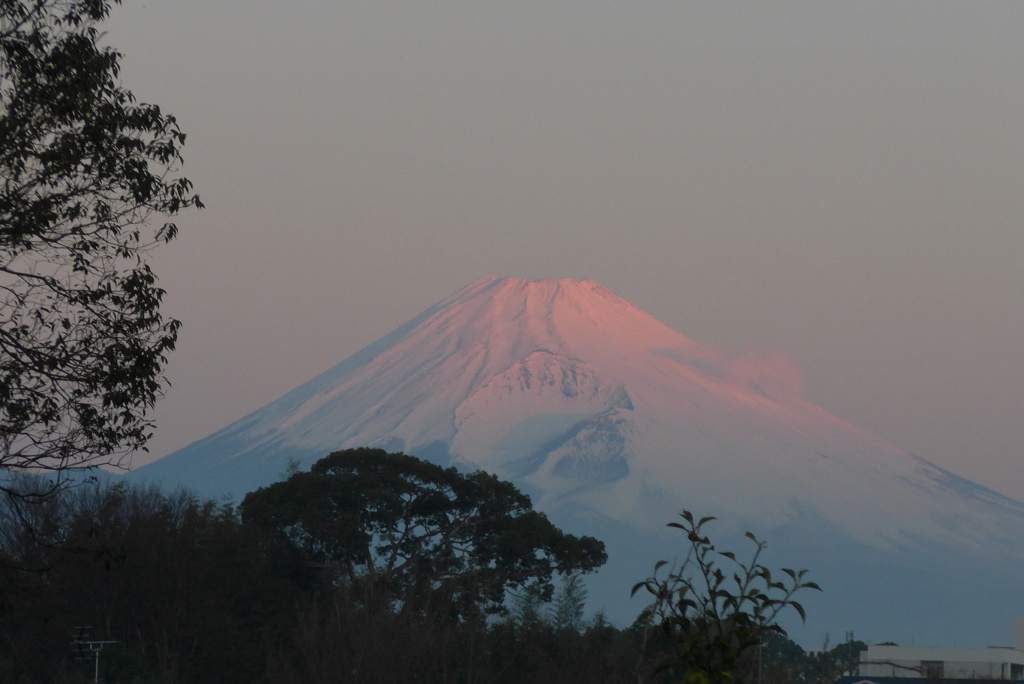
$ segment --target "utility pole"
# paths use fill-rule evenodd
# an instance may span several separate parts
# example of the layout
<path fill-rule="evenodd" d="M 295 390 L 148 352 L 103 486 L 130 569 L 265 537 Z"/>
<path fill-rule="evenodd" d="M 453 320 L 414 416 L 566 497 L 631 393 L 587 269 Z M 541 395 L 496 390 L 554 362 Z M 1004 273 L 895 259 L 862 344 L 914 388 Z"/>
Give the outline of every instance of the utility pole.
<path fill-rule="evenodd" d="M 763 658 L 764 636 L 762 635 L 759 642 L 758 653 L 758 684 L 763 684 Z"/>
<path fill-rule="evenodd" d="M 119 643 L 118 641 L 110 640 L 99 640 L 91 639 L 88 632 L 92 627 L 86 626 L 74 627 L 72 638 L 72 651 L 75 655 L 75 660 L 94 660 L 94 684 L 99 684 L 99 657 L 103 647 L 110 644 Z"/>

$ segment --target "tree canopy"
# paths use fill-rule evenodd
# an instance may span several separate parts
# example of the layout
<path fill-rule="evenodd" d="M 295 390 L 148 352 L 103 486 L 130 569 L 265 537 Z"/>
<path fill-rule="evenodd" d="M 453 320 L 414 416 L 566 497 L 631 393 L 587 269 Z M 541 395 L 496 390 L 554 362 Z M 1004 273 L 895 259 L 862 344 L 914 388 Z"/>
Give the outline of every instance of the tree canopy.
<path fill-rule="evenodd" d="M 335 452 L 315 463 L 309 472 L 296 472 L 287 479 L 247 495 L 240 508 L 244 521 L 288 537 L 311 563 L 335 570 L 337 581 L 353 590 L 367 602 L 397 606 L 400 612 L 446 611 L 453 617 L 504 611 L 505 591 L 535 583 L 546 600 L 551 598 L 553 573 L 591 572 L 607 560 L 603 543 L 590 537 L 577 537 L 561 532 L 543 514 L 533 510 L 529 498 L 512 485 L 482 471 L 464 474 L 400 453 L 365 448 Z"/>
<path fill-rule="evenodd" d="M 120 0 L 0 0 L 0 470 L 58 470 L 76 466 L 118 464 L 126 454 L 145 447 L 153 426 L 146 414 L 165 388 L 162 367 L 175 344 L 179 322 L 161 317 L 160 304 L 164 293 L 146 260 L 150 249 L 175 237 L 177 226 L 165 220 L 186 208 L 203 206 L 188 180 L 178 175 L 185 136 L 174 118 L 155 105 L 139 103 L 119 81 L 120 52 L 101 45 L 98 24 Z"/>
<path fill-rule="evenodd" d="M 339 488 L 306 488 L 307 481 L 333 477 L 360 487 L 415 481 L 416 496 L 403 484 L 398 495 L 414 508 L 435 498 L 425 490 L 450 491 L 445 483 L 451 472 L 404 457 L 361 449 L 368 463 L 358 462 L 358 451 L 342 464 L 324 463 L 321 472 L 293 475 L 291 495 L 314 493 L 309 509 L 302 499 L 249 500 L 247 516 L 263 524 L 243 523 L 233 506 L 199 499 L 185 492 L 164 493 L 152 486 L 95 483 L 59 491 L 37 505 L 25 506 L 17 499 L 0 497 L 0 682 L 85 682 L 94 679 L 94 662 L 77 660 L 68 642 L 82 625 L 91 625 L 90 637 L 114 642 L 103 649 L 99 665 L 102 682 L 144 684 L 156 682 L 378 684 L 384 682 L 490 682 L 496 684 L 647 683 L 724 681 L 772 684 L 830 684 L 854 663 L 863 644 L 850 641 L 812 656 L 775 630 L 764 631 L 757 647 L 736 648 L 752 639 L 714 638 L 723 633 L 689 605 L 666 606 L 656 615 L 649 609 L 631 626 L 620 630 L 598 614 L 588 620 L 581 615 L 585 596 L 576 571 L 563 576 L 562 589 L 552 606 L 541 594 L 542 586 L 517 574 L 516 615 L 488 617 L 482 605 L 472 611 L 438 600 L 442 592 L 426 590 L 421 596 L 435 599 L 412 604 L 369 583 L 366 567 L 357 564 L 354 584 L 330 558 L 354 557 L 368 548 L 318 549 L 299 541 L 302 526 L 331 547 L 330 521 L 315 524 L 321 510 L 340 520 L 345 507 L 331 508 Z M 587 567 L 602 560 L 591 542 L 548 536 L 527 533 L 525 543 L 509 545 L 548 556 L 548 568 Z M 723 627 L 745 625 L 722 610 L 726 592 L 748 615 L 757 612 L 732 587 L 718 587 L 716 595 Z M 754 602 L 785 601 L 785 594 L 756 581 Z M 59 545 L 38 544 L 34 530 L 67 540 Z M 430 580 L 431 587 L 460 575 L 442 568 Z M 364 492 L 362 503 L 393 499 L 381 491 Z M 576 555 L 545 552 L 544 539 L 565 551 L 591 549 Z M 665 598 L 703 600 L 685 590 Z M 697 575 L 690 572 L 690 587 L 705 590 Z M 379 568 L 388 554 L 372 552 Z M 382 516 L 370 507 L 364 521 Z M 281 514 L 266 517 L 263 503 Z M 656 617 L 692 619 L 670 620 L 668 629 Z M 517 525 L 498 520 L 495 530 Z M 20 523 L 25 513 L 34 519 L 27 526 Z M 426 526 L 409 537 L 430 534 Z M 755 559 L 747 568 L 764 567 Z M 357 471 L 365 480 L 350 479 Z"/>

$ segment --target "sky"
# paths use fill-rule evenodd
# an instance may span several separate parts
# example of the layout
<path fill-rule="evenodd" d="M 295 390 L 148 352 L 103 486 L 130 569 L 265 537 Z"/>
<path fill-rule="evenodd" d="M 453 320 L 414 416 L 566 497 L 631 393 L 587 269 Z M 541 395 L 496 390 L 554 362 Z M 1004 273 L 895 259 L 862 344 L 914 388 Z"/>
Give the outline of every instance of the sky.
<path fill-rule="evenodd" d="M 159 427 L 141 464 L 203 438 L 303 383 L 482 275 L 593 279 L 688 337 L 738 356 L 752 349 L 787 352 L 804 370 L 807 399 L 935 463 L 1010 496 L 1024 500 L 1024 46 L 1024 2 L 917 1 L 799 2 L 419 1 L 126 0 L 105 24 L 107 42 L 122 51 L 122 81 L 140 98 L 174 114 L 187 134 L 184 169 L 208 208 L 179 217 L 180 238 L 153 253 L 152 263 L 167 293 L 163 310 L 184 324 L 166 371 L 172 387 L 151 414 Z"/>

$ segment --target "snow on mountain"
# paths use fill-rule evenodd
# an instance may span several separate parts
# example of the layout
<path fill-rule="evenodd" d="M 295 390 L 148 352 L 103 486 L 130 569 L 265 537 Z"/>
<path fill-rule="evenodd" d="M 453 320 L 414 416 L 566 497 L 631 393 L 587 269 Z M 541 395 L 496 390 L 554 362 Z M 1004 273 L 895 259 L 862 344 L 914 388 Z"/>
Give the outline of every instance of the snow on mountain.
<path fill-rule="evenodd" d="M 720 515 L 733 527 L 752 525 L 761 530 L 822 529 L 877 551 L 931 542 L 975 553 L 1021 547 L 1024 505 L 958 477 L 803 400 L 801 375 L 792 360 L 781 354 L 729 358 L 674 331 L 593 281 L 499 279 L 487 275 L 432 307 L 416 319 L 276 401 L 203 440 L 137 471 L 135 477 L 183 483 L 205 494 L 242 493 L 279 478 L 289 458 L 300 457 L 305 464 L 335 449 L 371 445 L 412 453 L 446 465 L 485 469 L 515 482 L 533 495 L 540 509 L 654 535 L 683 508 Z"/>
<path fill-rule="evenodd" d="M 278 476 L 290 454 L 322 454 L 341 448 L 368 445 L 425 454 L 434 460 L 482 468 L 529 485 L 545 508 L 573 501 L 636 527 L 659 526 L 685 506 L 698 510 L 725 509 L 734 517 L 781 525 L 810 510 L 862 540 L 879 544 L 896 543 L 910 536 L 955 538 L 970 544 L 1019 528 L 1024 507 L 978 487 L 965 487 L 938 468 L 802 400 L 798 369 L 784 357 L 730 359 L 681 335 L 592 281 L 497 279 L 488 275 L 448 298 L 409 325 L 211 438 L 227 435 L 246 446 L 243 452 L 215 454 L 177 474 L 197 482 L 208 481 L 201 470 L 229 463 L 236 472 L 258 468 L 264 484 Z M 269 442 L 280 453 L 277 459 L 252 465 L 243 456 Z M 187 453 L 178 452 L 148 468 L 166 473 Z"/>

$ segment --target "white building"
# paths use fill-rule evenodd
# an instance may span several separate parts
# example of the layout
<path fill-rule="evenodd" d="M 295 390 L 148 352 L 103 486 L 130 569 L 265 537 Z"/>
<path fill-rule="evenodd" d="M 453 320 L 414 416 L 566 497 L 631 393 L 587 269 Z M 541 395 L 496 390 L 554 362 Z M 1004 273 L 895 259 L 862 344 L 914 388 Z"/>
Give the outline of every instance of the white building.
<path fill-rule="evenodd" d="M 860 654 L 859 676 L 876 678 L 903 677 L 912 678 L 947 679 L 1024 680 L 1024 615 L 1017 615 L 1014 619 L 1013 646 L 980 648 L 947 648 L 891 646 L 881 645 L 871 646 Z"/>

